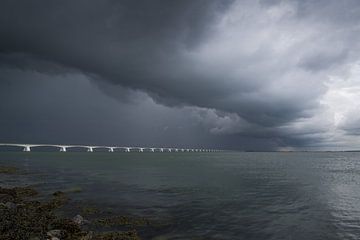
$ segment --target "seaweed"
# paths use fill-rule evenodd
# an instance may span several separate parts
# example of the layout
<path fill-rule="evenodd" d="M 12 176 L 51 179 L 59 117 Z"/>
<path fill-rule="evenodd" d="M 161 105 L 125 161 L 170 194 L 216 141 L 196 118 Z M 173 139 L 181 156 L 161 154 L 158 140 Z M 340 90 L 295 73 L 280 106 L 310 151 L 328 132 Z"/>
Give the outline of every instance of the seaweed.
<path fill-rule="evenodd" d="M 116 217 L 112 217 L 104 218 L 96 220 L 95 224 L 97 224 L 103 226 L 145 226 L 150 225 L 150 221 L 144 218 L 137 218 L 125 216 L 114 216 Z"/>
<path fill-rule="evenodd" d="M 96 233 L 82 229 L 82 223 L 74 219 L 84 219 L 79 215 L 72 219 L 64 218 L 57 216 L 54 210 L 60 208 L 68 203 L 69 199 L 64 192 L 58 191 L 52 194 L 51 200 L 41 202 L 30 199 L 38 194 L 37 190 L 30 187 L 24 187 L 4 188 L 0 187 L 0 240 L 19 240 L 28 239 L 37 240 L 50 239 L 73 240 L 139 240 L 140 238 L 135 229 L 123 231 L 101 232 Z M 143 219 L 134 219 L 123 216 L 96 220 L 95 222 L 107 225 L 138 225 L 148 224 L 148 221 Z M 85 220 L 81 222 L 89 222 Z"/>
<path fill-rule="evenodd" d="M 6 166 L 0 166 L 0 174 L 14 174 L 18 172 L 18 168 L 14 167 Z"/>

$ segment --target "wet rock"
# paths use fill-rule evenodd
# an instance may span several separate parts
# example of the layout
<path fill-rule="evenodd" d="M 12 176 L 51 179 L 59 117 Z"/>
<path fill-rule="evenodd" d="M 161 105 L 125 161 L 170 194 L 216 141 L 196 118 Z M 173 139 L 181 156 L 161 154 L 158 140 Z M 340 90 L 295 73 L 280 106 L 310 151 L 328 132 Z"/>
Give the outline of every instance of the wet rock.
<path fill-rule="evenodd" d="M 84 224 L 89 222 L 80 215 L 77 215 L 72 219 L 60 217 L 55 210 L 67 202 L 68 199 L 65 193 L 58 191 L 53 194 L 52 199 L 45 201 L 36 201 L 30 197 L 37 195 L 37 191 L 29 187 L 3 188 L 0 187 L 0 240 L 22 240 L 26 239 L 35 240 L 127 240 L 139 240 L 140 238 L 135 230 L 129 230 L 137 226 L 141 226 L 148 225 L 148 220 L 140 218 L 134 218 L 122 216 L 101 219 L 97 222 L 106 226 L 112 226 L 121 225 L 121 230 L 125 230 L 118 232 L 105 232 L 95 233 L 88 230 L 97 225 L 89 225 L 82 228 L 83 223 Z"/>
<path fill-rule="evenodd" d="M 82 207 L 81 212 L 86 215 L 92 215 L 100 212 L 99 209 L 95 208 L 97 207 L 86 206 L 84 207 Z"/>
<path fill-rule="evenodd" d="M 0 187 L 0 195 L 8 195 L 15 199 L 19 200 L 22 198 L 35 196 L 39 193 L 36 190 L 30 187 L 22 187 L 8 188 L 4 188 Z"/>
<path fill-rule="evenodd" d="M 38 237 L 30 237 L 29 240 L 42 240 Z"/>
<path fill-rule="evenodd" d="M 91 231 L 90 231 L 84 236 L 80 237 L 80 239 L 78 240 L 89 240 L 93 239 L 94 233 Z"/>
<path fill-rule="evenodd" d="M 19 170 L 15 167 L 12 167 L 0 166 L 0 174 L 13 174 L 17 172 Z"/>
<path fill-rule="evenodd" d="M 52 200 L 48 202 L 47 206 L 49 209 L 53 209 L 58 208 L 66 204 L 69 200 L 69 199 L 64 192 L 60 191 L 57 191 L 52 194 L 53 195 L 53 199 Z"/>
<path fill-rule="evenodd" d="M 65 193 L 61 191 L 57 191 L 52 194 L 54 197 L 61 197 L 65 196 Z"/>
<path fill-rule="evenodd" d="M 120 232 L 110 232 L 97 234 L 93 239 L 96 240 L 141 240 L 136 231 L 137 230 L 130 230 L 132 231 Z"/>
<path fill-rule="evenodd" d="M 62 234 L 62 231 L 58 229 L 53 229 L 55 230 L 51 230 L 47 232 L 47 236 L 51 237 L 51 239 L 54 238 L 59 238 L 57 239 L 61 238 Z"/>
<path fill-rule="evenodd" d="M 136 218 L 124 216 L 116 216 L 114 217 L 98 219 L 95 223 L 95 224 L 103 226 L 124 226 L 128 225 L 129 226 L 145 226 L 150 225 L 150 221 L 144 218 Z"/>
<path fill-rule="evenodd" d="M 72 221 L 79 225 L 84 225 L 82 224 L 88 223 L 88 221 L 84 219 L 81 215 L 76 215 L 75 218 L 74 216 L 72 220 L 74 220 Z"/>
<path fill-rule="evenodd" d="M 74 222 L 70 219 L 54 219 L 56 220 L 52 222 L 52 225 L 54 228 L 63 230 L 63 234 L 65 239 L 67 239 L 67 237 L 80 235 L 82 231 L 79 225 Z"/>
<path fill-rule="evenodd" d="M 13 197 L 7 194 L 0 194 L 0 202 L 4 203 L 7 202 L 14 200 L 13 199 Z"/>
<path fill-rule="evenodd" d="M 34 201 L 26 201 L 22 205 L 18 205 L 15 211 L 10 209 L 2 209 L 0 215 L 0 239 L 9 239 L 16 240 L 29 239 L 32 237 L 38 237 L 41 239 L 45 239 L 40 237 L 45 235 L 49 224 L 55 217 L 51 212 L 43 210 L 40 202 Z"/>
<path fill-rule="evenodd" d="M 83 191 L 81 187 L 74 187 L 64 190 L 64 192 L 69 193 L 78 193 Z"/>
<path fill-rule="evenodd" d="M 0 205 L 1 205 L 9 209 L 14 209 L 18 206 L 14 203 L 12 202 L 7 202 L 5 203 L 0 203 Z"/>

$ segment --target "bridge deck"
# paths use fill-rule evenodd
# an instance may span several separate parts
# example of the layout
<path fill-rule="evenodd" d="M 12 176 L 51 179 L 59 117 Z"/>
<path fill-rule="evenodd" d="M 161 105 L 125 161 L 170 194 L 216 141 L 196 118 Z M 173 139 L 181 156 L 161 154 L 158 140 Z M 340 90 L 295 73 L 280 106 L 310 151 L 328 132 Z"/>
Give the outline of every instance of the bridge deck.
<path fill-rule="evenodd" d="M 68 148 L 83 148 L 92 153 L 94 149 L 108 149 L 109 152 L 113 152 L 117 149 L 124 150 L 122 151 L 129 152 L 133 151 L 142 152 L 146 151 L 149 152 L 216 152 L 221 150 L 211 149 L 202 149 L 204 148 L 198 149 L 191 148 L 159 147 L 142 147 L 134 146 L 130 147 L 118 146 L 109 146 L 87 145 L 74 145 L 52 144 L 29 144 L 9 143 L 0 143 L 0 148 L 1 146 L 8 147 L 21 147 L 25 151 L 30 152 L 31 148 L 42 147 L 52 147 L 60 149 L 61 152 L 66 152 Z"/>

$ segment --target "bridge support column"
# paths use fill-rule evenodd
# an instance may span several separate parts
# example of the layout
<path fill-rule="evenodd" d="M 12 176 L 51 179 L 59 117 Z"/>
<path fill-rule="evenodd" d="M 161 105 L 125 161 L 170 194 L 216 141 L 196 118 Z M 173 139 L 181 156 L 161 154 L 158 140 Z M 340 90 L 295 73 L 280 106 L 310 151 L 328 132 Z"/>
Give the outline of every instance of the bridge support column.
<path fill-rule="evenodd" d="M 62 147 L 64 146 L 60 147 L 60 152 L 66 152 L 67 151 L 66 147 Z"/>
<path fill-rule="evenodd" d="M 160 152 L 164 152 L 164 149 L 162 148 L 160 148 Z"/>
<path fill-rule="evenodd" d="M 88 147 L 87 152 L 93 152 L 93 147 Z"/>
<path fill-rule="evenodd" d="M 26 152 L 30 152 L 31 150 L 30 146 L 24 146 L 24 147 L 23 151 Z"/>
<path fill-rule="evenodd" d="M 144 148 L 139 148 L 139 152 L 144 152 Z"/>
<path fill-rule="evenodd" d="M 125 152 L 130 152 L 130 148 L 125 148 Z"/>
<path fill-rule="evenodd" d="M 114 148 L 110 147 L 109 150 L 109 152 L 114 152 Z"/>
<path fill-rule="evenodd" d="M 152 152 L 155 152 L 155 149 L 154 148 L 150 148 L 151 153 Z"/>

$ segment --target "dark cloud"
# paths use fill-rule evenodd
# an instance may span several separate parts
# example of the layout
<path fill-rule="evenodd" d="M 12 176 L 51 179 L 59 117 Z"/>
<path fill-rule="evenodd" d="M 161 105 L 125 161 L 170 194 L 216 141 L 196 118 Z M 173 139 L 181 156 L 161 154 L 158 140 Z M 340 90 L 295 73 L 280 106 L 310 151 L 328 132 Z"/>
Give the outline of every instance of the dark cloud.
<path fill-rule="evenodd" d="M 143 96 L 136 100 L 132 94 L 133 102 L 119 101 L 105 95 L 85 76 L 80 74 L 50 75 L 42 73 L 25 71 L 14 69 L 2 69 L 0 73 L 1 77 L 0 86 L 0 122 L 1 142 L 22 142 L 53 143 L 104 144 L 158 146 L 202 146 L 211 145 L 211 141 L 207 141 L 207 133 L 198 129 L 196 125 L 187 116 L 185 110 L 179 112 L 170 108 L 155 104 L 152 100 Z"/>
<path fill-rule="evenodd" d="M 210 135 L 205 137 L 232 147 L 244 144 L 243 139 L 251 139 L 249 147 L 275 148 L 281 146 L 304 146 L 317 141 L 322 143 L 330 131 L 322 129 L 324 125 L 328 127 L 337 125 L 324 119 L 330 116 L 330 108 L 324 106 L 329 89 L 330 76 L 344 78 L 350 64 L 358 61 L 358 47 L 360 4 L 356 1 L 220 1 L 212 0 L 186 1 L 39 1 L 23 1 L 5 0 L 0 2 L 0 69 L 20 69 L 24 72 L 35 71 L 50 76 L 67 79 L 67 86 L 72 86 L 68 76 L 81 76 L 87 79 L 103 92 L 126 105 L 141 104 L 154 99 L 153 108 L 171 109 L 172 122 L 177 123 L 184 111 L 188 114 L 186 128 L 193 130 L 191 121 L 197 121 Z M 105 102 L 100 93 L 96 93 L 93 101 Z M 141 117 L 134 114 L 133 119 Z M 146 125 L 143 121 L 138 125 Z"/>

